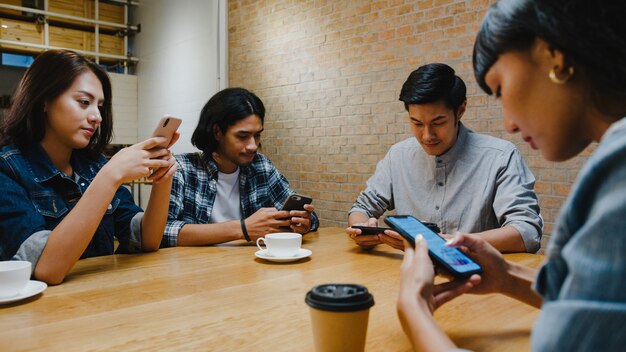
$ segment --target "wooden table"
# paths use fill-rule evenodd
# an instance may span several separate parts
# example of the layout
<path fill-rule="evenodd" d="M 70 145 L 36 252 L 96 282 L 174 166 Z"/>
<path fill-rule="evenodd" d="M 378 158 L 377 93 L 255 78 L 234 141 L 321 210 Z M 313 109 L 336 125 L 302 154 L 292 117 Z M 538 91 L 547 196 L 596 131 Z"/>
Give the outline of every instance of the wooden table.
<path fill-rule="evenodd" d="M 304 301 L 305 294 L 314 285 L 325 283 L 357 283 L 365 285 L 373 293 L 376 303 L 370 312 L 366 351 L 408 351 L 411 347 L 400 326 L 395 309 L 402 253 L 385 246 L 367 253 L 356 248 L 341 228 L 323 228 L 304 237 L 303 247 L 313 250 L 312 257 L 293 263 L 272 263 L 255 258 L 254 253 L 257 249 L 254 245 L 229 244 L 220 246 L 164 249 L 154 253 L 98 257 L 79 261 L 61 286 L 50 287 L 40 295 L 21 302 L 0 307 L 0 351 L 24 350 L 75 351 L 100 350 L 308 351 L 313 350 L 313 345 L 308 308 Z M 436 319 L 458 345 L 474 350 L 529 350 L 529 332 L 539 310 L 500 295 L 478 296 L 466 295 L 449 303 L 436 312 Z M 538 266 L 543 257 L 529 254 L 515 254 L 507 258 L 533 266 Z"/>

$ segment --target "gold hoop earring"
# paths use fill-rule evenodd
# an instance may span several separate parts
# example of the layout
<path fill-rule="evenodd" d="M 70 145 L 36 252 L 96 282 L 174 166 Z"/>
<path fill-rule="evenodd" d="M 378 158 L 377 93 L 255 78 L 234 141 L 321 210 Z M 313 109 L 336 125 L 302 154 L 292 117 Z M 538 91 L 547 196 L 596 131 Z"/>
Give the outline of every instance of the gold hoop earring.
<path fill-rule="evenodd" d="M 552 68 L 549 73 L 549 77 L 552 82 L 556 84 L 560 84 L 560 85 L 564 84 L 573 76 L 574 72 L 574 69 L 571 65 L 568 69 L 568 74 L 565 78 L 561 79 L 557 76 L 557 72 L 556 72 L 559 68 L 558 64 Z"/>

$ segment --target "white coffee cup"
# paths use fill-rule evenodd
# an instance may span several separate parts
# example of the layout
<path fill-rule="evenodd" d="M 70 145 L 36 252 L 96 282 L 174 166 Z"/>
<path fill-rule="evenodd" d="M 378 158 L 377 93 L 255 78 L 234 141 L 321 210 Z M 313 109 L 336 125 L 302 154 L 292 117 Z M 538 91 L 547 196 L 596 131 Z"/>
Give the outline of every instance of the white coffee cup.
<path fill-rule="evenodd" d="M 296 255 L 301 247 L 302 235 L 297 233 L 286 232 L 284 233 L 276 233 L 268 234 L 263 237 L 258 238 L 256 242 L 257 246 L 260 250 L 265 249 L 260 246 L 260 241 L 262 241 L 266 244 L 268 255 L 275 257 L 292 257 Z"/>
<path fill-rule="evenodd" d="M 17 295 L 26 287 L 30 279 L 31 273 L 31 263 L 27 261 L 8 261 L 0 261 L 0 298 L 9 298 Z"/>

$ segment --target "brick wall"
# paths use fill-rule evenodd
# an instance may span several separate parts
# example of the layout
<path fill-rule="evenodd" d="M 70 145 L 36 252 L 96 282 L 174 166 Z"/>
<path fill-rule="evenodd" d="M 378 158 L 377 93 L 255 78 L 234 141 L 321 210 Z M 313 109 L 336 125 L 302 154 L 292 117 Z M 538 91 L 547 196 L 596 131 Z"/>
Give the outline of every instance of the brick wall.
<path fill-rule="evenodd" d="M 537 179 L 536 189 L 539 195 L 542 214 L 546 222 L 546 234 L 552 231 L 554 221 L 574 179 L 589 152 L 566 163 L 553 163 L 543 160 L 539 153 L 530 149 L 519 136 L 505 134 L 501 120 L 502 111 L 498 102 L 482 93 L 475 82 L 471 67 L 471 56 L 474 38 L 490 0 L 393 0 L 378 1 L 294 0 L 272 1 L 230 0 L 229 5 L 229 68 L 230 86 L 241 86 L 254 90 L 265 103 L 267 110 L 262 151 L 269 156 L 297 191 L 313 196 L 323 226 L 346 226 L 347 212 L 378 162 L 392 144 L 410 136 L 407 115 L 398 97 L 401 86 L 409 73 L 420 65 L 432 62 L 445 62 L 452 66 L 468 85 L 468 110 L 463 119 L 464 123 L 474 130 L 510 140 L 520 148 Z"/>

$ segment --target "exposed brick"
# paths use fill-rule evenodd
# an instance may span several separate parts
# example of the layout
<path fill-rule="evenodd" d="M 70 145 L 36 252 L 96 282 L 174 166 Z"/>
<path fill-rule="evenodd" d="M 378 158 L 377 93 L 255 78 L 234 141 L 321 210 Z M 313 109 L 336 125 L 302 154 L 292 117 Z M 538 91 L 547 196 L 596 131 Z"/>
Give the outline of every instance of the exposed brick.
<path fill-rule="evenodd" d="M 401 86 L 409 73 L 421 65 L 435 61 L 449 63 L 465 81 L 468 87 L 468 110 L 463 119 L 464 123 L 475 131 L 508 139 L 518 146 L 536 178 L 536 187 L 545 223 L 544 243 L 548 239 L 561 206 L 582 166 L 598 145 L 593 144 L 584 150 L 580 156 L 565 163 L 556 163 L 545 161 L 539 152 L 531 149 L 518 135 L 509 135 L 504 131 L 501 103 L 485 95 L 475 82 L 471 61 L 473 42 L 481 20 L 493 0 L 326 0 L 304 1 L 268 0 L 232 0 L 228 2 L 229 16 L 229 85 L 249 88 L 258 94 L 267 108 L 263 149 L 298 191 L 312 196 L 323 226 L 346 226 L 347 212 L 380 160 L 392 144 L 410 137 L 406 112 L 398 97 Z"/>

